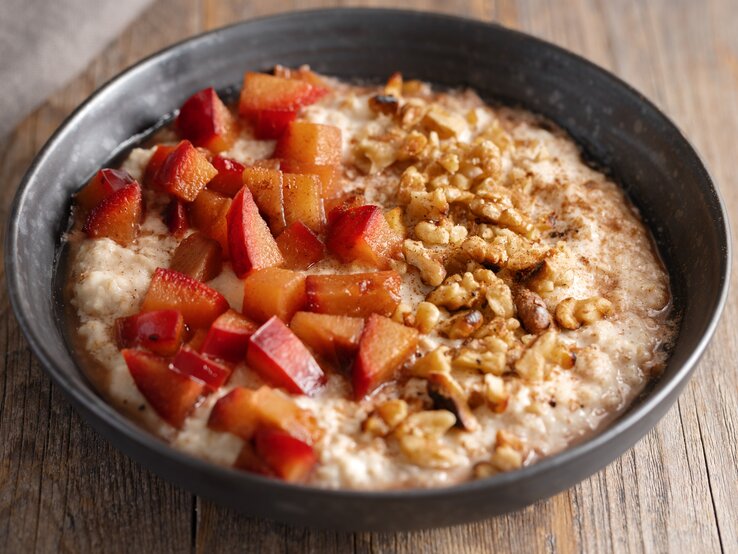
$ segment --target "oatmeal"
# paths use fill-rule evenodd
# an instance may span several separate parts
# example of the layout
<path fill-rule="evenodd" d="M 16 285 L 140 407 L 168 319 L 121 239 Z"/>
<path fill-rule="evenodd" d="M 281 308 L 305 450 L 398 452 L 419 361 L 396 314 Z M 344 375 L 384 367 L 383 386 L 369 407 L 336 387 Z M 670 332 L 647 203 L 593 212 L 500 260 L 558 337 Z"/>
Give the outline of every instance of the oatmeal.
<path fill-rule="evenodd" d="M 585 164 L 575 143 L 555 126 L 519 109 L 488 106 L 471 89 L 436 93 L 429 85 L 393 75 L 384 86 L 356 86 L 301 70 L 277 68 L 275 76 L 247 73 L 237 110 L 227 108 L 212 89 L 199 92 L 184 104 L 174 125 L 158 135 L 149 148 L 133 148 L 119 170 L 102 170 L 77 196 L 69 288 L 83 357 L 105 397 L 180 450 L 217 463 L 320 487 L 366 489 L 444 486 L 530 465 L 592 435 L 624 411 L 664 367 L 677 325 L 670 315 L 669 278 L 634 207 L 608 177 Z"/>

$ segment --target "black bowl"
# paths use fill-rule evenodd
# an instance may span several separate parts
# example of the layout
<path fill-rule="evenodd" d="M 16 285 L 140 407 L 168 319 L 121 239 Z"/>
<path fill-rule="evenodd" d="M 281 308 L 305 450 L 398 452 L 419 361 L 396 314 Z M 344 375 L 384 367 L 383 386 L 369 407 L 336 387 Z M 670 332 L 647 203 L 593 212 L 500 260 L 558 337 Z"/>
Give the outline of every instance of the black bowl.
<path fill-rule="evenodd" d="M 421 528 L 469 521 L 516 509 L 561 491 L 606 466 L 650 430 L 676 400 L 713 333 L 727 295 L 730 257 L 729 232 L 725 209 L 705 167 L 678 129 L 648 100 L 615 77 L 583 59 L 550 44 L 498 26 L 441 15 L 385 10 L 346 10 L 341 9 L 288 14 L 247 22 L 198 36 L 144 60 L 103 87 L 69 117 L 33 162 L 17 194 L 7 234 L 5 265 L 13 308 L 32 349 L 52 378 L 92 426 L 122 450 L 169 481 L 249 514 L 300 524 L 341 529 L 384 530 Z M 446 86 L 470 85 L 488 99 L 522 105 L 559 123 L 581 144 L 586 154 L 621 181 L 653 232 L 671 276 L 675 303 L 682 315 L 681 331 L 664 375 L 632 409 L 599 435 L 562 453 L 521 470 L 449 488 L 368 493 L 326 490 L 286 484 L 216 466 L 176 451 L 124 418 L 99 397 L 80 371 L 64 339 L 62 307 L 54 288 L 56 269 L 71 196 L 80 184 L 117 152 L 178 107 L 193 92 L 210 85 L 222 89 L 238 84 L 245 69 L 264 70 L 278 63 L 293 67 L 307 62 L 318 71 L 346 78 L 383 79 L 393 71 Z"/>

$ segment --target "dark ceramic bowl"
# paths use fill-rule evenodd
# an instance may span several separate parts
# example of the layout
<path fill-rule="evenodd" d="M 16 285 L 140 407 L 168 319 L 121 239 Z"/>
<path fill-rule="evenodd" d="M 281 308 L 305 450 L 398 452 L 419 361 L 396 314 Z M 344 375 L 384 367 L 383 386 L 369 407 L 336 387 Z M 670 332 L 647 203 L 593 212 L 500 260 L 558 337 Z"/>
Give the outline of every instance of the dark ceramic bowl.
<path fill-rule="evenodd" d="M 239 24 L 193 38 L 142 61 L 100 89 L 64 123 L 33 162 L 17 194 L 7 234 L 5 265 L 13 308 L 35 355 L 86 420 L 120 449 L 167 480 L 249 514 L 300 524 L 340 529 L 384 530 L 422 528 L 470 521 L 517 509 L 563 490 L 608 465 L 650 430 L 676 400 L 714 331 L 727 294 L 729 271 L 729 231 L 724 206 L 701 160 L 677 128 L 647 99 L 613 76 L 577 56 L 529 36 L 497 26 L 442 15 L 382 10 L 331 10 L 288 14 Z M 653 232 L 672 279 L 675 304 L 683 316 L 679 337 L 664 376 L 620 419 L 592 439 L 525 469 L 449 488 L 369 493 L 327 490 L 291 485 L 216 466 L 176 451 L 121 416 L 99 397 L 80 371 L 64 338 L 62 311 L 55 276 L 71 195 L 93 172 L 179 106 L 193 92 L 208 86 L 224 89 L 239 84 L 244 70 L 264 70 L 278 63 L 291 67 L 307 63 L 320 72 L 345 78 L 381 79 L 394 72 L 448 86 L 470 85 L 488 99 L 522 105 L 559 123 L 581 144 L 587 155 L 622 183 Z"/>

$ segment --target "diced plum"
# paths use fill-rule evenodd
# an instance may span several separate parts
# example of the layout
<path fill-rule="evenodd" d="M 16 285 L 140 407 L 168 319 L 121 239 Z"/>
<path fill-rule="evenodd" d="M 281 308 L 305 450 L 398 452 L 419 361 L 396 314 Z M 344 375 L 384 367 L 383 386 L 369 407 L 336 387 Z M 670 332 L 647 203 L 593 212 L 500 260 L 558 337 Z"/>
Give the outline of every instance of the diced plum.
<path fill-rule="evenodd" d="M 349 209 L 361 206 L 366 205 L 366 201 L 363 194 L 351 193 L 346 193 L 330 199 L 324 200 L 325 209 L 327 216 L 327 220 L 329 227 L 343 213 Z"/>
<path fill-rule="evenodd" d="M 247 363 L 254 370 L 266 381 L 283 388 L 294 394 L 313 394 L 324 385 L 325 376 L 322 370 L 313 357 L 303 344 L 279 318 L 275 316 L 267 321 L 255 334 L 250 337 L 247 353 Z"/>
<path fill-rule="evenodd" d="M 191 336 L 186 343 L 187 347 L 197 352 L 201 352 L 208 333 L 208 329 L 202 328 L 196 328 L 191 334 Z"/>
<path fill-rule="evenodd" d="M 258 328 L 257 324 L 233 310 L 229 310 L 216 319 L 208 332 L 201 349 L 202 353 L 212 357 L 222 359 L 234 363 L 244 360 L 248 344 L 248 340 Z"/>
<path fill-rule="evenodd" d="M 239 278 L 243 278 L 252 270 L 281 265 L 284 260 L 274 239 L 266 223 L 259 213 L 258 209 L 248 188 L 244 186 L 234 199 L 227 215 L 229 252 L 234 272 Z"/>
<path fill-rule="evenodd" d="M 169 368 L 169 360 L 141 350 L 125 349 L 121 351 L 134 381 L 140 392 L 160 417 L 176 428 L 180 428 L 187 416 L 192 410 L 203 392 L 204 385 Z"/>
<path fill-rule="evenodd" d="M 222 252 L 221 247 L 217 241 L 199 232 L 195 232 L 182 240 L 175 250 L 170 263 L 170 268 L 202 282 L 210 281 L 222 272 Z"/>
<path fill-rule="evenodd" d="M 183 104 L 176 120 L 175 126 L 181 137 L 189 140 L 196 146 L 203 147 L 216 153 L 230 148 L 235 140 L 237 132 L 237 124 L 235 119 L 213 88 L 207 88 L 196 93 Z"/>
<path fill-rule="evenodd" d="M 323 165 L 337 165 L 341 163 L 342 157 L 342 144 L 341 131 L 338 127 L 314 123 L 306 121 L 293 121 L 277 142 L 273 157 L 285 159 L 304 164 Z"/>
<path fill-rule="evenodd" d="M 304 81 L 322 90 L 322 94 L 326 94 L 330 92 L 330 88 L 323 78 L 311 70 L 305 67 L 300 67 L 296 69 L 288 68 L 277 64 L 274 69 L 274 75 L 278 77 Z"/>
<path fill-rule="evenodd" d="M 306 279 L 306 292 L 308 300 L 308 311 L 338 315 L 345 315 L 355 317 L 367 317 L 374 313 L 387 316 L 391 315 L 400 301 L 400 290 L 402 282 L 401 276 L 394 271 L 384 271 L 373 273 L 364 273 L 341 275 L 309 275 Z"/>
<path fill-rule="evenodd" d="M 189 229 L 189 221 L 185 205 L 181 200 L 173 199 L 168 205 L 165 211 L 164 218 L 170 233 L 177 237 L 181 237 Z"/>
<path fill-rule="evenodd" d="M 388 318 L 374 314 L 367 319 L 359 344 L 359 348 L 352 373 L 355 399 L 361 399 L 384 383 L 394 378 L 397 372 L 408 359 L 416 351 L 418 340 L 418 331 L 395 322 Z"/>
<path fill-rule="evenodd" d="M 380 207 L 373 205 L 367 205 L 348 209 L 336 216 L 328 229 L 326 244 L 329 250 L 341 261 L 345 263 L 357 260 L 374 266 L 380 269 L 388 269 L 390 259 L 398 254 L 401 248 L 402 238 L 391 230 Z"/>
<path fill-rule="evenodd" d="M 218 172 L 216 176 L 209 181 L 207 187 L 212 190 L 229 197 L 233 197 L 239 192 L 243 185 L 243 181 L 242 177 L 245 167 L 235 160 L 219 156 L 214 156 L 211 162 Z"/>
<path fill-rule="evenodd" d="M 208 328 L 215 319 L 229 308 L 227 301 L 221 294 L 204 284 L 186 275 L 170 269 L 158 268 L 155 272 L 148 290 L 143 300 L 141 311 L 145 312 L 168 309 L 177 310 L 181 312 L 185 322 L 190 328 Z"/>
<path fill-rule="evenodd" d="M 322 196 L 322 187 L 319 177 L 315 175 L 308 175 L 283 173 L 283 196 L 285 220 L 287 225 L 300 221 L 313 231 L 319 233 L 323 230 L 325 223 L 325 217 Z"/>
<path fill-rule="evenodd" d="M 207 356 L 185 346 L 184 345 L 177 353 L 172 362 L 172 368 L 182 374 L 195 379 L 203 383 L 209 389 L 213 391 L 219 389 L 229 378 L 232 372 L 232 368 L 209 358 Z"/>
<path fill-rule="evenodd" d="M 155 178 L 159 170 L 169 155 L 176 149 L 177 145 L 175 144 L 160 144 L 155 147 L 154 152 L 148 162 L 144 174 L 143 182 L 145 186 L 150 187 L 155 186 Z"/>
<path fill-rule="evenodd" d="M 254 128 L 254 134 L 256 138 L 266 140 L 275 139 L 281 136 L 292 121 L 294 121 L 297 115 L 297 110 L 257 110 L 249 113 L 247 117 L 251 120 Z"/>
<path fill-rule="evenodd" d="M 340 366 L 353 356 L 357 350 L 364 323 L 362 318 L 306 312 L 297 312 L 291 321 L 290 328 L 299 339 L 325 360 L 335 365 Z"/>
<path fill-rule="evenodd" d="M 104 199 L 94 208 L 88 214 L 83 230 L 90 238 L 109 238 L 124 246 L 130 244 L 137 236 L 143 212 L 142 192 L 138 183 L 134 182 L 116 191 Z"/>
<path fill-rule="evenodd" d="M 285 266 L 291 269 L 303 270 L 308 268 L 324 258 L 325 254 L 325 246 L 315 234 L 301 221 L 295 221 L 284 230 L 276 239 L 277 244 L 285 260 Z"/>
<path fill-rule="evenodd" d="M 231 199 L 208 189 L 203 189 L 189 206 L 189 213 L 191 221 L 194 227 L 198 229 L 207 236 L 215 240 L 220 244 L 224 258 L 228 258 L 228 246 L 227 215 L 232 203 Z"/>
<path fill-rule="evenodd" d="M 187 140 L 182 140 L 166 158 L 154 177 L 154 186 L 186 202 L 192 202 L 212 178 L 216 175 L 217 171 L 209 161 L 205 155 L 196 148 Z"/>
<path fill-rule="evenodd" d="M 124 187 L 136 182 L 132 176 L 123 170 L 105 168 L 98 171 L 88 184 L 77 193 L 75 198 L 78 206 L 85 212 L 87 212 L 95 207 L 105 198 Z"/>
<path fill-rule="evenodd" d="M 299 174 L 308 174 L 317 175 L 321 182 L 321 195 L 324 200 L 337 196 L 340 192 L 341 185 L 340 176 L 340 166 L 334 165 L 320 165 L 298 162 L 291 159 L 285 159 L 281 161 L 281 169 L 285 172 Z"/>
<path fill-rule="evenodd" d="M 255 447 L 252 441 L 245 441 L 233 465 L 234 468 L 245 471 L 267 476 L 273 476 L 274 474 L 270 467 L 263 461 L 255 451 Z"/>
<path fill-rule="evenodd" d="M 277 234 L 285 228 L 285 222 L 283 206 L 283 194 L 282 173 L 278 168 L 250 167 L 243 170 L 243 184 L 249 189 L 260 212 L 264 217 L 273 233 Z"/>
<path fill-rule="evenodd" d="M 253 408 L 252 398 L 255 393 L 254 390 L 241 387 L 237 387 L 217 400 L 211 411 L 208 421 L 208 427 L 212 430 L 231 433 L 245 440 L 250 440 L 255 432 L 259 422 L 259 412 Z"/>
<path fill-rule="evenodd" d="M 265 110 L 294 111 L 315 101 L 323 95 L 324 91 L 304 81 L 287 79 L 261 73 L 247 72 L 244 76 L 243 86 L 241 92 L 239 106 L 239 111 L 242 116 L 249 117 L 253 112 Z"/>
<path fill-rule="evenodd" d="M 256 453 L 266 464 L 277 477 L 288 482 L 301 483 L 306 481 L 317 462 L 317 457 L 312 446 L 280 430 L 263 427 L 257 430 L 254 439 Z"/>
<path fill-rule="evenodd" d="M 183 341 L 185 329 L 184 320 L 181 313 L 175 310 L 157 310 L 120 318 L 115 321 L 115 330 L 117 343 L 119 348 L 143 347 L 161 356 L 170 356 L 176 353 Z"/>
<path fill-rule="evenodd" d="M 243 285 L 244 294 L 242 312 L 248 317 L 260 323 L 264 322 L 273 316 L 280 318 L 284 322 L 289 322 L 294 314 L 305 307 L 307 302 L 305 290 L 305 274 L 285 269 L 272 267 L 253 271 L 246 278 Z"/>

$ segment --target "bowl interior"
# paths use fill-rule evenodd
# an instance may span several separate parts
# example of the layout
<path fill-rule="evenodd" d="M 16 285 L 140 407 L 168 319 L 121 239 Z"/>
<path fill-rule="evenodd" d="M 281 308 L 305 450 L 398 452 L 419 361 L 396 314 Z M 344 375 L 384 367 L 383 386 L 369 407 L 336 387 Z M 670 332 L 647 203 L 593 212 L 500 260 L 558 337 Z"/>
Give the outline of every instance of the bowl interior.
<path fill-rule="evenodd" d="M 278 63 L 289 67 L 309 63 L 317 71 L 349 79 L 382 79 L 394 71 L 445 86 L 469 85 L 486 99 L 523 106 L 547 117 L 567 129 L 589 157 L 620 181 L 652 230 L 672 280 L 675 303 L 683 316 L 680 334 L 667 369 L 646 398 L 660 398 L 680 387 L 713 328 L 726 293 L 728 265 L 727 223 L 721 203 L 699 158 L 677 129 L 643 97 L 607 73 L 569 53 L 522 34 L 499 27 L 438 15 L 380 10 L 331 10 L 256 20 L 197 37 L 142 62 L 99 91 L 68 120 L 35 161 L 19 191 L 7 235 L 6 266 L 14 309 L 34 350 L 57 383 L 107 431 L 125 434 L 144 451 L 146 440 L 139 431 L 102 402 L 79 371 L 63 337 L 59 298 L 54 292 L 55 269 L 72 193 L 101 165 L 176 108 L 195 91 L 210 85 L 222 89 L 239 84 L 245 70 L 265 70 Z M 636 408 L 612 434 L 627 429 L 640 408 Z M 623 449 L 589 467 L 590 473 L 620 453 Z"/>

